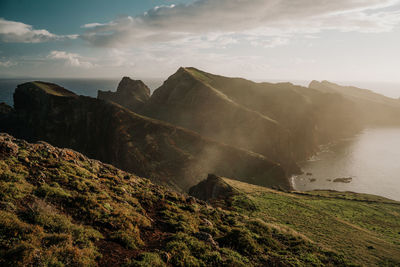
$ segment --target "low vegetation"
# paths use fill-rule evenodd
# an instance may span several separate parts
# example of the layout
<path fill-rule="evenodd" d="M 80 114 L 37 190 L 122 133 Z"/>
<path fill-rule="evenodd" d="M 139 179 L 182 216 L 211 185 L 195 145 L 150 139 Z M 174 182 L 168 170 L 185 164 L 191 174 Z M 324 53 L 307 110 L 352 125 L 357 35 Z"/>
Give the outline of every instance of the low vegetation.
<path fill-rule="evenodd" d="M 260 219 L 274 225 L 284 231 L 300 233 L 319 246 L 339 252 L 347 259 L 358 264 L 368 266 L 400 266 L 400 203 L 381 197 L 364 194 L 359 194 L 348 192 L 320 191 L 287 193 L 235 181 L 228 179 L 223 180 L 239 192 L 233 197 L 231 206 L 239 213 L 248 215 L 250 219 Z M 256 207 L 251 209 L 248 207 Z"/>
<path fill-rule="evenodd" d="M 276 225 L 273 219 L 265 217 L 264 219 L 242 215 L 235 211 L 230 211 L 212 207 L 200 200 L 174 192 L 153 184 L 149 180 L 140 178 L 100 162 L 88 159 L 79 153 L 69 150 L 55 148 L 45 143 L 29 144 L 2 133 L 0 142 L 0 266 L 15 266 L 232 266 L 323 266 L 347 266 L 352 264 L 344 256 L 330 249 L 319 246 L 295 231 Z"/>

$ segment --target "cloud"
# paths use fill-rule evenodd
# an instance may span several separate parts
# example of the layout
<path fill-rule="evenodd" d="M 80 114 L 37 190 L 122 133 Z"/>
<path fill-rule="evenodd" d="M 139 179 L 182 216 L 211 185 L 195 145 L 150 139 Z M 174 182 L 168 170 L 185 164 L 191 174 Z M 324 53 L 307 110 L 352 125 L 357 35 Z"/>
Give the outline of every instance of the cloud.
<path fill-rule="evenodd" d="M 134 17 L 130 16 L 122 17 L 107 23 L 91 23 L 83 26 L 86 30 L 82 37 L 93 45 L 110 47 L 140 45 L 186 39 L 190 37 L 213 34 L 222 36 L 238 34 L 262 38 L 281 37 L 281 41 L 295 34 L 308 34 L 317 33 L 323 30 L 330 30 L 368 32 L 382 32 L 392 30 L 400 21 L 400 12 L 394 9 L 399 0 L 295 0 L 198 0 L 190 4 L 182 4 L 166 6 L 158 6 L 139 16 Z"/>
<path fill-rule="evenodd" d="M 95 65 L 88 61 L 85 61 L 83 57 L 78 54 L 74 53 L 69 53 L 64 51 L 60 51 L 54 50 L 53 52 L 52 50 L 48 56 L 48 58 L 61 60 L 65 61 L 66 64 L 70 66 L 75 67 L 90 68 L 94 66 Z"/>
<path fill-rule="evenodd" d="M 9 60 L 5 61 L 0 61 L 0 67 L 4 67 L 7 68 L 17 65 L 17 63 Z"/>
<path fill-rule="evenodd" d="M 69 39 L 76 39 L 79 35 L 56 35 L 46 30 L 42 29 L 36 30 L 30 25 L 25 24 L 21 22 L 11 21 L 0 18 L 0 42 L 9 43 L 38 43 L 56 40 Z"/>
<path fill-rule="evenodd" d="M 250 37 L 248 37 L 247 40 L 249 40 L 251 45 L 255 47 L 260 47 L 271 48 L 288 44 L 289 42 L 289 38 L 277 37 L 275 37 L 263 40 L 259 38 L 252 36 Z"/>
<path fill-rule="evenodd" d="M 91 23 L 83 25 L 82 24 L 81 28 L 93 28 L 98 26 L 102 26 L 105 24 L 97 23 Z"/>

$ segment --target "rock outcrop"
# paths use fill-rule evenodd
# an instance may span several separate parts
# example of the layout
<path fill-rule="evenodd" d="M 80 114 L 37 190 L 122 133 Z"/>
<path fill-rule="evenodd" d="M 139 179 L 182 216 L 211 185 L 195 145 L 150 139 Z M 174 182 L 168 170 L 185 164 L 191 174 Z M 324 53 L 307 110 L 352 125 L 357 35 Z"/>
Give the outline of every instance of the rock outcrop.
<path fill-rule="evenodd" d="M 220 177 L 213 174 L 209 174 L 207 178 L 189 189 L 189 194 L 201 200 L 205 201 L 220 200 L 224 200 L 229 198 L 238 193 L 238 191 L 228 184 Z"/>
<path fill-rule="evenodd" d="M 129 109 L 129 110 L 136 111 L 142 108 L 143 105 L 149 100 L 150 96 L 150 90 L 142 81 L 138 80 L 133 80 L 128 77 L 123 77 L 119 84 L 116 92 L 108 91 L 103 91 L 99 90 L 97 99 L 100 99 L 110 101 L 118 104 Z"/>
<path fill-rule="evenodd" d="M 10 113 L 12 111 L 12 107 L 3 102 L 1 103 L 0 104 L 0 115 L 4 115 Z"/>
<path fill-rule="evenodd" d="M 138 113 L 175 124 L 195 131 L 202 135 L 215 140 L 261 154 L 268 158 L 279 163 L 291 174 L 300 171 L 295 162 L 306 159 L 317 151 L 319 145 L 356 133 L 362 127 L 358 122 L 358 111 L 352 102 L 338 94 L 332 93 L 323 93 L 319 91 L 287 83 L 272 84 L 268 83 L 257 83 L 238 78 L 229 78 L 208 73 L 192 68 L 180 68 L 175 74 L 168 78 L 161 87 L 154 92 L 150 99 Z"/>
<path fill-rule="evenodd" d="M 32 141 L 43 140 L 57 146 L 71 148 L 91 157 L 113 165 L 143 177 L 148 177 L 153 181 L 160 184 L 167 185 L 177 190 L 184 191 L 196 184 L 209 173 L 229 177 L 264 186 L 275 186 L 279 185 L 285 188 L 291 187 L 284 171 L 280 166 L 261 155 L 206 139 L 195 133 L 175 126 L 136 114 L 118 105 L 89 97 L 79 96 L 57 85 L 40 82 L 33 82 L 19 85 L 14 94 L 15 111 L 13 111 L 12 121 L 18 121 L 18 125 L 23 125 L 23 130 L 15 132 L 18 136 Z M 14 127 L 8 127 L 8 132 L 14 133 Z"/>

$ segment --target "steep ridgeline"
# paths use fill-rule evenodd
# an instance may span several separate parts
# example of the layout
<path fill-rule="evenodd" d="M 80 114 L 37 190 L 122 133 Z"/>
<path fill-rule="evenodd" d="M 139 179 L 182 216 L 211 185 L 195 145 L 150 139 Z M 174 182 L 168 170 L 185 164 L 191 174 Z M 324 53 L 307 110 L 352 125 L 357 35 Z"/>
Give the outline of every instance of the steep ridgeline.
<path fill-rule="evenodd" d="M 142 81 L 138 80 L 133 80 L 128 77 L 124 77 L 119 84 L 116 92 L 107 91 L 103 91 L 99 90 L 97 99 L 101 99 L 117 103 L 133 111 L 135 111 L 143 106 L 143 104 L 149 100 L 150 96 L 150 90 Z"/>
<path fill-rule="evenodd" d="M 369 125 L 396 125 L 400 124 L 400 101 L 396 99 L 391 98 L 378 94 L 366 89 L 362 89 L 351 86 L 342 86 L 326 81 L 319 82 L 317 81 L 312 81 L 308 87 L 323 92 L 334 93 L 338 93 L 351 100 L 356 104 L 359 110 L 361 110 L 363 123 Z"/>
<path fill-rule="evenodd" d="M 209 173 L 213 173 L 264 186 L 279 186 L 286 189 L 291 189 L 289 181 L 281 167 L 258 154 L 205 139 L 191 131 L 176 127 L 166 123 L 138 115 L 118 105 L 93 98 L 76 95 L 69 91 L 54 84 L 39 82 L 31 82 L 17 86 L 14 96 L 15 110 L 7 117 L 12 117 L 11 123 L 1 125 L 3 130 L 14 134 L 15 121 L 24 126 L 15 132 L 21 138 L 32 140 L 43 140 L 60 147 L 72 148 L 88 156 L 116 166 L 122 169 L 150 179 L 157 183 L 169 186 L 180 191 L 185 190 L 197 183 Z"/>
<path fill-rule="evenodd" d="M 297 266 L 351 266 L 348 261 L 336 252 L 311 242 L 299 233 L 288 229 L 281 224 L 277 225 L 258 219 L 251 219 L 238 213 L 212 207 L 204 202 L 155 185 L 149 181 L 95 160 L 91 160 L 81 154 L 69 149 L 60 149 L 43 142 L 32 144 L 5 134 L 0 134 L 0 266 L 152 266 L 156 267 L 169 266 Z"/>
<path fill-rule="evenodd" d="M 192 68 L 180 68 L 175 74 L 168 78 L 162 86 L 155 91 L 145 106 L 137 112 L 147 116 L 166 121 L 196 131 L 202 135 L 233 146 L 243 148 L 263 155 L 279 163 L 290 173 L 297 172 L 298 168 L 296 162 L 304 159 L 316 152 L 318 145 L 355 133 L 361 128 L 358 122 L 358 111 L 352 102 L 336 93 L 323 93 L 319 91 L 286 83 L 275 84 L 265 83 L 255 83 L 241 78 L 228 78 L 211 74 Z"/>

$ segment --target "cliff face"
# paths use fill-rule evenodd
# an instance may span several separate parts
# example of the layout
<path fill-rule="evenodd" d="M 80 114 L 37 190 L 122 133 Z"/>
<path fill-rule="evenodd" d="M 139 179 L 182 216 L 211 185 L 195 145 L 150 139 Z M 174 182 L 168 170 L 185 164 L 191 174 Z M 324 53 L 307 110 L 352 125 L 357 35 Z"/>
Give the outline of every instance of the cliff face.
<path fill-rule="evenodd" d="M 361 113 L 359 117 L 363 124 L 372 125 L 400 125 L 400 101 L 372 92 L 372 91 L 351 86 L 341 86 L 337 84 L 326 81 L 319 82 L 317 81 L 312 81 L 308 87 L 323 92 L 340 94 L 345 98 L 353 101 Z"/>
<path fill-rule="evenodd" d="M 160 184 L 167 185 L 178 190 L 185 190 L 197 183 L 209 173 L 214 173 L 265 186 L 281 186 L 286 189 L 291 187 L 283 169 L 278 165 L 257 154 L 205 139 L 193 132 L 183 129 L 152 119 L 141 116 L 117 105 L 88 97 L 78 96 L 54 84 L 36 82 L 19 85 L 14 94 L 15 111 L 13 116 L 30 131 L 17 133 L 22 137 L 31 140 L 43 140 L 60 147 L 66 147 L 74 149 L 90 157 L 109 163 L 140 176 L 147 177 Z"/>
<path fill-rule="evenodd" d="M 123 77 L 119 84 L 116 92 L 107 91 L 103 91 L 99 90 L 97 99 L 100 99 L 109 101 L 114 102 L 133 111 L 140 109 L 143 105 L 145 103 L 149 100 L 150 96 L 150 90 L 142 81 L 138 80 L 133 80 L 128 77 Z"/>
<path fill-rule="evenodd" d="M 239 104 L 231 99 L 225 94 L 197 78 L 190 70 L 181 68 L 178 72 L 169 78 L 160 88 L 155 91 L 150 100 L 140 112 L 144 115 L 165 121 L 196 131 L 202 135 L 215 140 L 262 154 L 275 161 L 289 165 L 294 165 L 294 163 L 282 160 L 282 158 L 287 158 L 288 150 L 278 148 L 286 146 L 288 141 L 287 137 L 288 133 L 278 123 L 267 116 Z"/>
<path fill-rule="evenodd" d="M 286 83 L 277 84 L 257 83 L 237 78 L 229 78 L 211 74 L 192 68 L 181 68 L 173 75 L 159 88 L 155 91 L 150 99 L 138 113 L 172 123 L 195 131 L 212 139 L 261 154 L 279 163 L 290 173 L 297 172 L 298 168 L 295 162 L 305 159 L 317 151 L 319 145 L 335 139 L 353 134 L 359 130 L 361 126 L 357 121 L 358 111 L 351 101 L 333 93 L 323 93 L 319 91 Z"/>

